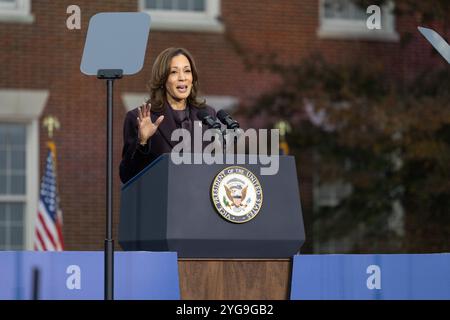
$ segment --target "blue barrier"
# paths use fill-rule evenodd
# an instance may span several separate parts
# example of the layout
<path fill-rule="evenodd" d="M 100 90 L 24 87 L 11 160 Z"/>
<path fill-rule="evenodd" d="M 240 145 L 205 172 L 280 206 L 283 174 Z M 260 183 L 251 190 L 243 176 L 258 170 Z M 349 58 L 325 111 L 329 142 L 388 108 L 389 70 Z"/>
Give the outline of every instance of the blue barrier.
<path fill-rule="evenodd" d="M 450 299 L 450 254 L 445 253 L 441 254 L 391 254 L 357 255 L 348 254 L 342 255 L 300 255 L 294 256 L 291 290 L 291 300 L 351 300 L 355 299 L 362 300 L 411 300 L 420 299 L 427 300 L 431 299 L 442 300 Z"/>
<path fill-rule="evenodd" d="M 309 299 L 358 300 L 383 299 L 425 299 L 450 299 L 450 254 L 381 254 L 377 255 L 294 255 L 291 289 L 291 300 Z M 37 267 L 40 271 L 39 299 L 103 299 L 104 281 L 103 252 L 45 252 L 8 251 L 0 253 L 0 299 L 30 299 L 32 295 L 32 270 Z M 180 295 L 177 260 L 177 255 L 173 252 L 115 252 L 115 299 L 146 299 L 179 300 Z"/>
<path fill-rule="evenodd" d="M 36 266 L 40 271 L 40 286 L 39 299 L 76 299 L 87 300 L 104 298 L 104 252 L 78 252 L 74 251 L 54 252 L 0 251 L 0 299 L 32 299 L 32 271 Z M 115 286 L 114 299 L 131 299 L 135 300 L 146 299 L 180 300 L 177 258 L 177 254 L 173 252 L 116 252 L 114 257 L 115 261 Z"/>

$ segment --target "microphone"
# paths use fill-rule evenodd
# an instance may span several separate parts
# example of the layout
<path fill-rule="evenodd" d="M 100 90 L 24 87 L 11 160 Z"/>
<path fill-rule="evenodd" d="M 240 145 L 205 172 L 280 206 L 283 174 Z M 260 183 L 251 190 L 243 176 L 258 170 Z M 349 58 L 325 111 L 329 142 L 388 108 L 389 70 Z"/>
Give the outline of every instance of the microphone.
<path fill-rule="evenodd" d="M 235 129 L 240 128 L 240 127 L 239 123 L 235 120 L 231 118 L 231 117 L 226 111 L 222 110 L 221 110 L 217 112 L 217 116 L 222 123 L 227 126 L 228 129 Z"/>
<path fill-rule="evenodd" d="M 197 116 L 202 122 L 202 123 L 206 125 L 210 128 L 216 129 L 220 129 L 221 127 L 220 123 L 216 122 L 207 111 L 203 110 L 201 110 L 197 112 Z"/>

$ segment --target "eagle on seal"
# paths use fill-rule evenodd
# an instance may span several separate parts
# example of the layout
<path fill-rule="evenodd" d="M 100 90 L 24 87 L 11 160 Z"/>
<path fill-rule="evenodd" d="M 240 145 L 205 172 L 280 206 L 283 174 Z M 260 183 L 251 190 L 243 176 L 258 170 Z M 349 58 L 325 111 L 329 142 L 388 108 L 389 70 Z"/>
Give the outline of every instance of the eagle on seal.
<path fill-rule="evenodd" d="M 247 191 L 247 185 L 241 190 L 238 188 L 232 188 L 234 187 L 228 188 L 225 184 L 224 188 L 225 187 L 226 194 L 228 198 L 236 207 L 240 207 L 245 206 L 244 201 L 246 197 Z"/>

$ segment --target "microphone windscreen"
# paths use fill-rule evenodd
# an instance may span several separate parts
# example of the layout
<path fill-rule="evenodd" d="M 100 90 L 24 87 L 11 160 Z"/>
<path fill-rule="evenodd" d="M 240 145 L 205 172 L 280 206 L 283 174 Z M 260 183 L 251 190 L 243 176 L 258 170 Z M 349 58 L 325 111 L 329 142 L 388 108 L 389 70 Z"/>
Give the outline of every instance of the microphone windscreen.
<path fill-rule="evenodd" d="M 205 110 L 199 110 L 197 113 L 198 120 L 199 119 L 203 121 L 203 119 L 209 116 L 210 116 L 208 112 Z"/>
<path fill-rule="evenodd" d="M 222 110 L 219 110 L 217 113 L 217 117 L 220 121 L 224 123 L 225 121 L 225 117 L 226 119 L 229 115 L 226 111 Z"/>

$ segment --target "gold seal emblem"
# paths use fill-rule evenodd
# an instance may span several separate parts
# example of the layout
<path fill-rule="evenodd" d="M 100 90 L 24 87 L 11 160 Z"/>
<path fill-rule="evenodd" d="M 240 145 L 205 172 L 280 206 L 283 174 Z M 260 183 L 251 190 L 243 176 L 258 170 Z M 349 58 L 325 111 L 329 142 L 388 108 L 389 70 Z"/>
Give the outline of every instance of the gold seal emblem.
<path fill-rule="evenodd" d="M 261 208 L 263 200 L 263 191 L 258 179 L 251 171 L 243 167 L 236 166 L 232 166 L 224 169 L 217 174 L 212 184 L 211 193 L 212 201 L 218 213 L 227 220 L 234 223 L 244 223 L 249 221 L 255 217 L 259 212 Z"/>

